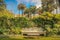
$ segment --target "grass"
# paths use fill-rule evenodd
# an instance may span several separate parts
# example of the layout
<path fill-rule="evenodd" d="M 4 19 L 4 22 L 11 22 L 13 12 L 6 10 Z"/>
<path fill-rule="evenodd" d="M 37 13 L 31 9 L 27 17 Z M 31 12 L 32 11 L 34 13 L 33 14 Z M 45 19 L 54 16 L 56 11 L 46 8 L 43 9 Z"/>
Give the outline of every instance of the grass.
<path fill-rule="evenodd" d="M 15 38 L 15 36 L 13 37 L 9 37 L 5 36 L 7 37 L 0 37 L 0 40 L 60 40 L 60 38 L 58 37 L 43 37 L 31 38 L 19 38 L 22 36 L 18 37 Z"/>

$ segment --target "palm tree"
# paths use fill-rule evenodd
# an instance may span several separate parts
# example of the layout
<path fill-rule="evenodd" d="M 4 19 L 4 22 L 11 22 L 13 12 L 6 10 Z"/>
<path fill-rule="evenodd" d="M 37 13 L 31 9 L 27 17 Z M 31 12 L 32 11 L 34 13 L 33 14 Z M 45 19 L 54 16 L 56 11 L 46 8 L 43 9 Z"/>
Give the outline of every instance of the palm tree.
<path fill-rule="evenodd" d="M 30 8 L 26 8 L 24 12 L 24 13 L 28 15 L 28 18 L 31 18 L 32 13 L 34 15 L 36 12 L 36 6 L 30 6 Z"/>
<path fill-rule="evenodd" d="M 36 12 L 36 6 L 31 6 L 30 9 L 31 14 L 33 14 L 33 16 Z"/>
<path fill-rule="evenodd" d="M 20 15 L 20 9 L 22 11 L 22 15 L 23 17 L 25 7 L 27 7 L 23 4 L 21 2 L 18 6 L 19 13 Z"/>
<path fill-rule="evenodd" d="M 27 8 L 24 10 L 24 14 L 27 14 L 28 18 L 30 17 L 30 10 L 31 9 Z"/>

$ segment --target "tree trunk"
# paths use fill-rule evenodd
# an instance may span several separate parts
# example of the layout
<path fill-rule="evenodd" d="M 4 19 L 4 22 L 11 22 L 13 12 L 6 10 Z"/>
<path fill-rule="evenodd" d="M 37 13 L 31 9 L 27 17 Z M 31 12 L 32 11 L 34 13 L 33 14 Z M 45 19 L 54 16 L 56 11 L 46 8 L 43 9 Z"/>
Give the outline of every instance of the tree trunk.
<path fill-rule="evenodd" d="M 22 9 L 22 16 L 24 16 L 24 11 Z"/>
<path fill-rule="evenodd" d="M 19 18 L 20 16 L 20 9 L 19 11 Z"/>
<path fill-rule="evenodd" d="M 58 13 L 58 9 L 56 9 L 56 15 Z"/>
<path fill-rule="evenodd" d="M 29 15 L 31 15 L 29 11 L 28 16 L 28 18 L 32 17 Z"/>
<path fill-rule="evenodd" d="M 28 12 L 28 17 L 29 19 L 30 15 Z"/>

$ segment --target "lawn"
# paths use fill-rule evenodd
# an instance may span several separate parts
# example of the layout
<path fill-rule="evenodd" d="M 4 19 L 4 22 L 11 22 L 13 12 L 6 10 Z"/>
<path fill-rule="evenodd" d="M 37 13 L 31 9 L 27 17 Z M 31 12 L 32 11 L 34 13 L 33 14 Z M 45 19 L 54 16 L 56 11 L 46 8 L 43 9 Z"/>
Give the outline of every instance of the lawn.
<path fill-rule="evenodd" d="M 43 37 L 31 38 L 22 38 L 16 37 L 18 38 L 8 37 L 0 37 L 0 40 L 60 40 L 60 37 Z"/>

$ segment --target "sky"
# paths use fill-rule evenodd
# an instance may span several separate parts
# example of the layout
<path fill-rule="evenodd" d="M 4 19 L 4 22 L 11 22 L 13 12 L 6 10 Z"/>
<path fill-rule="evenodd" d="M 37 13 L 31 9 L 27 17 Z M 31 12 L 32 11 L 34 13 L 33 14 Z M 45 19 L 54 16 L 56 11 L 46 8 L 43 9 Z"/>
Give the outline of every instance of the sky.
<path fill-rule="evenodd" d="M 16 14 L 19 14 L 19 12 L 17 8 L 18 4 L 22 3 L 26 5 L 26 7 L 30 7 L 30 5 L 36 5 L 37 8 L 41 6 L 41 0 L 5 0 L 6 5 L 8 10 L 11 11 Z"/>

